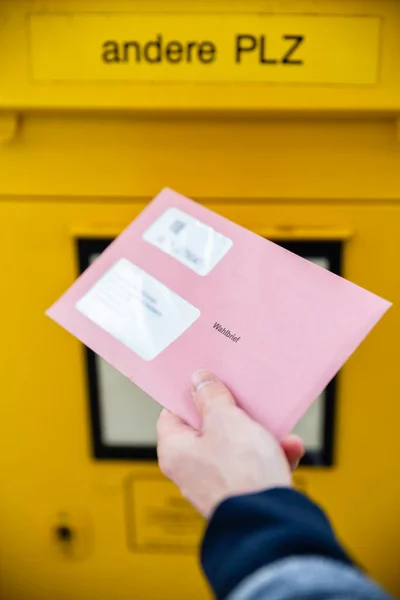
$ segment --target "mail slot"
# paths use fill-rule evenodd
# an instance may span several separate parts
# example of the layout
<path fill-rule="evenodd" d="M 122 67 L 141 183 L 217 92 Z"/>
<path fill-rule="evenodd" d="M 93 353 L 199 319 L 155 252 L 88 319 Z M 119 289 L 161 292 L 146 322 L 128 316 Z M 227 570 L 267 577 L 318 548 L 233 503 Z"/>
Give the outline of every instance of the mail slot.
<path fill-rule="evenodd" d="M 2 595 L 7 600 L 29 599 L 37 588 L 42 600 L 64 597 L 123 598 L 208 599 L 210 594 L 198 567 L 197 548 L 205 524 L 160 472 L 155 459 L 155 427 L 159 405 L 43 315 L 49 307 L 164 186 L 170 187 L 246 228 L 392 301 L 395 306 L 346 364 L 296 428 L 308 447 L 306 456 L 293 481 L 297 487 L 317 500 L 327 511 L 354 559 L 395 595 L 399 595 L 398 556 L 400 488 L 395 476 L 399 462 L 394 448 L 400 417 L 397 389 L 400 285 L 400 168 L 400 56 L 400 6 L 398 0 L 337 2 L 296 0 L 189 3 L 181 0 L 141 3 L 130 0 L 31 1 L 4 0 L 0 4 L 0 298 L 2 320 L 0 358 L 2 393 L 0 472 L 0 514 L 5 550 L 2 554 Z"/>
<path fill-rule="evenodd" d="M 98 459 L 155 460 L 157 456 L 156 449 L 156 422 L 161 408 L 154 400 L 89 349 L 86 349 L 87 380 L 91 421 L 92 448 L 94 457 Z M 334 459 L 334 446 L 336 381 L 336 377 L 313 404 L 294 430 L 305 441 L 306 453 L 301 465 L 316 466 L 332 466 Z M 342 241 L 321 242 L 317 241 L 287 242 L 276 240 L 281 246 L 340 276 L 341 270 Z M 76 241 L 80 271 L 83 272 L 105 250 L 112 240 L 108 239 L 88 239 L 81 238 Z"/>

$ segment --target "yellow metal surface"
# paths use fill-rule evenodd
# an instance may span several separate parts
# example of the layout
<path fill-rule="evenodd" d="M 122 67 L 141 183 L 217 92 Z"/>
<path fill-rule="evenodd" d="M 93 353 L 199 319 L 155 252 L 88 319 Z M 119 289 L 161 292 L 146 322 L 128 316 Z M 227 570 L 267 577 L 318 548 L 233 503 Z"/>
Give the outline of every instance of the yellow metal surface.
<path fill-rule="evenodd" d="M 87 108 L 96 108 L 114 112 L 119 109 L 185 111 L 212 109 L 238 110 L 248 112 L 267 109 L 282 113 L 301 110 L 312 112 L 396 111 L 399 105 L 400 85 L 400 6 L 397 0 L 282 0 L 266 3 L 262 0 L 233 0 L 229 2 L 210 0 L 112 0 L 4 0 L 0 5 L 0 108 L 81 110 Z M 148 17 L 141 16 L 139 37 L 145 34 L 168 36 L 174 34 L 185 42 L 188 35 L 199 35 L 203 41 L 216 40 L 218 60 L 206 64 L 138 65 L 142 77 L 164 80 L 158 87 L 151 81 L 139 82 L 133 74 L 134 67 L 124 63 L 102 65 L 100 43 L 107 41 L 129 42 L 136 33 L 133 15 L 146 12 Z M 228 59 L 231 34 L 236 35 L 240 22 L 250 30 L 241 33 L 256 36 L 256 48 L 244 56 L 242 64 L 235 67 Z M 291 55 L 291 60 L 305 60 L 304 65 L 281 64 L 296 39 L 281 39 L 281 35 L 306 37 Z M 278 64 L 264 64 L 262 72 L 256 65 L 256 56 L 260 57 L 261 38 L 264 34 L 265 56 L 278 60 Z M 185 79 L 205 78 L 205 67 L 212 78 L 210 82 L 197 80 L 186 86 Z M 202 59 L 209 60 L 212 54 L 208 45 L 202 49 Z M 175 45 L 170 55 L 175 59 L 181 54 Z M 197 46 L 191 49 L 193 62 L 199 51 Z M 378 24 L 381 23 L 381 39 L 377 47 Z M 244 39 L 243 45 L 254 44 L 250 39 Z M 113 59 L 112 46 L 107 57 Z M 137 51 L 131 46 L 130 57 Z M 266 86 L 262 81 L 276 82 Z"/>
<path fill-rule="evenodd" d="M 191 598 L 208 598 L 197 564 L 196 553 L 132 551 L 127 541 L 126 479 L 158 476 L 156 465 L 133 463 L 95 463 L 91 459 L 83 352 L 78 342 L 44 317 L 43 310 L 75 279 L 77 268 L 71 231 L 78 222 L 92 227 L 107 221 L 128 223 L 145 204 L 135 198 L 133 183 L 131 201 L 79 201 L 73 197 L 55 202 L 43 196 L 35 201 L 3 195 L 0 205 L 0 244 L 2 272 L 8 276 L 1 278 L 2 328 L 1 375 L 2 379 L 1 464 L 2 597 L 7 600 L 65 598 Z M 339 532 L 357 559 L 376 577 L 393 591 L 398 591 L 397 547 L 400 528 L 398 512 L 400 497 L 397 456 L 394 447 L 400 415 L 396 396 L 397 378 L 396 332 L 400 329 L 400 316 L 396 306 L 343 369 L 339 391 L 336 465 L 330 470 L 303 470 L 302 477 L 307 489 L 329 512 Z M 207 206 L 248 227 L 284 224 L 335 227 L 339 224 L 356 232 L 345 248 L 345 276 L 399 304 L 400 286 L 398 236 L 399 206 L 377 202 L 366 207 L 355 200 L 345 204 L 328 202 L 323 205 L 273 201 L 267 194 L 263 202 L 245 202 L 239 197 L 233 202 L 209 200 Z M 78 533 L 89 539 L 86 558 L 71 556 L 62 560 L 55 543 L 50 541 L 60 512 L 77 521 Z M 86 521 L 80 516 L 83 510 L 87 513 Z"/>
<path fill-rule="evenodd" d="M 194 14 L 136 13 L 69 14 L 33 14 L 30 18 L 31 65 L 33 81 L 62 82 L 114 82 L 119 81 L 142 82 L 203 82 L 221 83 L 230 82 L 372 85 L 377 83 L 380 52 L 380 19 L 372 17 L 260 14 L 219 14 L 201 13 L 194 18 Z"/>
<path fill-rule="evenodd" d="M 51 113 L 26 117 L 14 142 L 0 149 L 1 169 L 0 185 L 2 193 L 35 201 L 45 197 L 57 202 L 63 199 L 124 201 L 131 201 L 133 196 L 149 200 L 165 185 L 197 199 L 242 199 L 264 201 L 266 197 L 274 200 L 312 201 L 320 204 L 329 201 L 395 202 L 399 200 L 400 175 L 399 162 L 400 150 L 396 122 L 389 117 L 383 119 L 311 120 L 303 119 L 277 120 L 266 114 L 257 119 L 223 118 L 169 118 L 157 115 L 153 118 L 128 115 L 107 116 L 101 115 L 55 115 Z M 95 228 L 112 234 L 123 224 L 112 214 Z M 86 227 L 79 220 L 73 224 L 74 230 L 83 231 Z M 263 223 L 263 231 L 271 229 L 271 223 Z M 307 229 L 310 223 L 301 223 L 302 228 Z"/>
<path fill-rule="evenodd" d="M 396 448 L 400 410 L 397 398 L 397 341 L 400 330 L 400 254 L 398 233 L 400 220 L 400 148 L 398 126 L 400 107 L 400 4 L 396 1 L 271 1 L 267 9 L 282 14 L 317 14 L 377 19 L 382 23 L 378 82 L 371 86 L 196 84 L 105 82 L 99 84 L 34 81 L 29 66 L 29 15 L 56 13 L 85 14 L 149 11 L 232 13 L 243 10 L 243 2 L 150 2 L 85 0 L 17 1 L 0 3 L 0 139 L 0 305 L 2 317 L 0 356 L 1 397 L 0 440 L 0 576 L 2 600 L 106 600 L 210 598 L 199 569 L 193 528 L 185 540 L 167 522 L 190 523 L 193 515 L 153 463 L 92 461 L 84 355 L 80 344 L 44 316 L 44 310 L 72 283 L 78 272 L 75 237 L 116 236 L 163 186 L 174 188 L 248 228 L 274 239 L 344 239 L 344 276 L 393 301 L 395 306 L 343 369 L 339 382 L 335 467 L 328 470 L 302 469 L 295 482 L 324 506 L 356 559 L 393 593 L 400 594 L 397 559 L 400 530 L 400 486 Z M 67 549 L 57 535 L 69 529 L 76 534 Z M 245 11 L 265 11 L 265 2 L 248 0 Z M 217 112 L 221 108 L 245 110 L 244 114 Z"/>
<path fill-rule="evenodd" d="M 133 477 L 127 480 L 125 491 L 126 498 L 127 542 L 132 551 L 145 552 L 154 552 L 164 554 L 169 552 L 182 553 L 196 553 L 200 543 L 205 526 L 204 520 L 199 514 L 181 495 L 179 491 L 173 483 L 160 477 Z"/>
<path fill-rule="evenodd" d="M 14 112 L 9 111 L 0 112 L 0 146 L 9 143 L 15 136 L 17 132 L 18 120 L 18 115 Z"/>

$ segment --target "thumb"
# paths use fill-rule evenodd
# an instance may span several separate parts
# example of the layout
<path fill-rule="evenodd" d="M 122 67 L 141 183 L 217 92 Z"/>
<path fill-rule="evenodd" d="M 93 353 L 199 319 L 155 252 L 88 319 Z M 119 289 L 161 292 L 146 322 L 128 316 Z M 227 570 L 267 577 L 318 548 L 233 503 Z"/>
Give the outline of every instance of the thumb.
<path fill-rule="evenodd" d="M 193 398 L 198 411 L 204 422 L 208 413 L 215 408 L 223 406 L 235 406 L 235 401 L 232 395 L 226 386 L 212 373 L 206 370 L 199 370 L 192 375 L 191 382 Z"/>

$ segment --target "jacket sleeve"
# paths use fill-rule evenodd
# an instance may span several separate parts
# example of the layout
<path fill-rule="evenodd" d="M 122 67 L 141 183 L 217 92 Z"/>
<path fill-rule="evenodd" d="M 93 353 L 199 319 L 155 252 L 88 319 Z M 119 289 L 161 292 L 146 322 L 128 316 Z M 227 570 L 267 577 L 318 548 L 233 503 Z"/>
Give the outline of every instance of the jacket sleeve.
<path fill-rule="evenodd" d="M 263 492 L 229 498 L 219 505 L 211 519 L 204 538 L 201 553 L 203 569 L 218 599 L 223 600 L 229 596 L 233 600 L 298 600 L 311 597 L 315 600 L 325 600 L 329 598 L 342 599 L 385 600 L 387 596 L 356 569 L 349 557 L 338 542 L 323 511 L 302 494 L 292 489 L 277 488 Z"/>

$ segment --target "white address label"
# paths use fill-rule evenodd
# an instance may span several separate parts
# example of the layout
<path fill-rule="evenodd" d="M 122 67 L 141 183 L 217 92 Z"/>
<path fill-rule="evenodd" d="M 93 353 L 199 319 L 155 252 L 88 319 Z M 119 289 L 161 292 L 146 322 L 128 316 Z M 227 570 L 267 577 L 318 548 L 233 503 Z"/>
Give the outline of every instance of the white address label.
<path fill-rule="evenodd" d="M 200 317 L 200 310 L 195 307 L 143 270 L 124 258 L 117 261 L 76 304 L 76 309 L 97 325 L 128 347 L 146 361 L 152 360 L 168 346 L 185 332 Z"/>
<path fill-rule="evenodd" d="M 219 233 L 209 226 L 199 221 L 193 217 L 176 208 L 170 208 L 158 218 L 143 235 L 143 239 L 166 253 L 202 276 L 209 274 L 231 248 L 233 244 L 232 240 Z"/>

